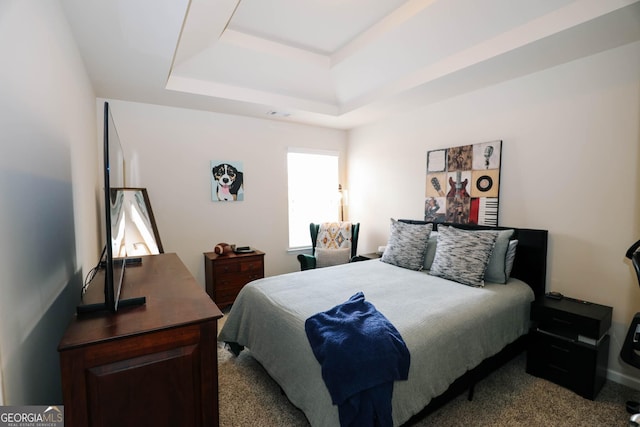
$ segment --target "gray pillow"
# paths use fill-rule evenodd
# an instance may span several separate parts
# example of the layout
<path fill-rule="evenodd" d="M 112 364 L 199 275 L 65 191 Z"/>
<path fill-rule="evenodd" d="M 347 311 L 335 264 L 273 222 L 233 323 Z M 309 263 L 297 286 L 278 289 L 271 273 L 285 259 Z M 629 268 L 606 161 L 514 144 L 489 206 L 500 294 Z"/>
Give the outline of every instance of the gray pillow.
<path fill-rule="evenodd" d="M 506 275 L 508 280 L 511 274 L 516 253 L 516 249 L 519 241 L 517 240 L 510 240 L 509 243 L 507 252 L 505 260 L 505 269 Z"/>
<path fill-rule="evenodd" d="M 487 231 L 482 232 L 462 230 L 451 227 L 438 226 L 438 239 L 435 257 L 429 274 L 472 286 L 480 287 L 484 286 L 484 274 L 496 240 L 498 232 Z"/>
<path fill-rule="evenodd" d="M 433 226 L 431 223 L 427 224 L 410 224 L 397 221 L 392 218 L 390 236 L 384 252 L 381 258 L 381 261 L 404 268 L 415 270 L 420 270 L 422 269 L 429 236 Z"/>
<path fill-rule="evenodd" d="M 426 253 L 425 256 L 423 266 L 424 269 L 429 270 L 433 262 L 435 256 L 437 244 L 438 232 L 436 231 L 432 231 L 429 236 Z"/>
<path fill-rule="evenodd" d="M 494 248 L 489 259 L 489 262 L 486 269 L 484 279 L 489 282 L 505 284 L 509 277 L 506 271 L 506 257 L 510 239 L 514 233 L 514 229 L 509 229 L 507 230 L 496 230 L 498 234 L 496 239 Z M 479 230 L 478 232 L 490 232 L 495 233 L 494 231 Z"/>

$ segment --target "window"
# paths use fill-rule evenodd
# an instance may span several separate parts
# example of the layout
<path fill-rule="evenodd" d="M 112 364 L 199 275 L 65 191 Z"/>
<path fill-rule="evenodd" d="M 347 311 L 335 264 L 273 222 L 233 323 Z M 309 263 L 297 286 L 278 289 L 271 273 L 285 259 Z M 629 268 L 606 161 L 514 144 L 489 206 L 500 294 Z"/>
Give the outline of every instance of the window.
<path fill-rule="evenodd" d="M 289 248 L 298 248 L 310 246 L 309 222 L 339 221 L 338 172 L 338 161 L 339 157 L 337 152 L 315 151 L 296 151 L 290 149 L 287 156 L 288 174 L 289 238 Z"/>

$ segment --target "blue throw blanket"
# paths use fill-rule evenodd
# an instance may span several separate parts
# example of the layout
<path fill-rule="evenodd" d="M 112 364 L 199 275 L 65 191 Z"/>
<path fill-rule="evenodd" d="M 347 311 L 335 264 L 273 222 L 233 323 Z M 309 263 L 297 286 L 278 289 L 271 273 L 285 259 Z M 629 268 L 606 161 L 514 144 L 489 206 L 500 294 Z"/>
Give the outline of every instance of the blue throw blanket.
<path fill-rule="evenodd" d="M 372 304 L 366 301 L 363 293 L 359 292 L 343 303 L 327 311 L 316 314 L 306 320 L 305 331 L 314 354 L 322 367 L 322 375 L 334 404 L 338 405 L 341 426 L 392 426 L 391 401 L 394 380 L 407 380 L 410 362 L 410 354 L 399 332 Z"/>

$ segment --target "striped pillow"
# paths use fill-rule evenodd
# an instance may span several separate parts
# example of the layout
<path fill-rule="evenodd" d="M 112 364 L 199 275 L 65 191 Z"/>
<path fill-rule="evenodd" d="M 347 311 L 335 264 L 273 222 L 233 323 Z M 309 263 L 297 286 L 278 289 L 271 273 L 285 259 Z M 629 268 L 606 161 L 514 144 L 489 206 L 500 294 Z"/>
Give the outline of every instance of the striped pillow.
<path fill-rule="evenodd" d="M 498 232 L 479 232 L 462 230 L 451 227 L 439 226 L 438 231 L 438 240 L 435 256 L 429 274 L 472 286 L 480 287 L 484 286 L 484 274 L 496 240 Z"/>
<path fill-rule="evenodd" d="M 381 261 L 404 268 L 415 270 L 421 270 L 427 247 L 427 242 L 433 226 L 431 223 L 427 224 L 410 224 L 397 221 L 391 218 L 391 231 L 389 239 L 384 252 L 381 258 Z"/>

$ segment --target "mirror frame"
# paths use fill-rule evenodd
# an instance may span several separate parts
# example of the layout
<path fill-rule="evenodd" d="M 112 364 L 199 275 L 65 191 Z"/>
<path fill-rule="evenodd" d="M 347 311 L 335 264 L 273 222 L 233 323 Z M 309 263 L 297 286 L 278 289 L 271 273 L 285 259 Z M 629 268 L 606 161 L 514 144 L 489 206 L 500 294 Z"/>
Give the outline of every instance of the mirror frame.
<path fill-rule="evenodd" d="M 142 193 L 143 199 L 149 215 L 149 219 L 151 223 L 154 236 L 160 254 L 164 253 L 164 250 L 161 241 L 156 222 L 148 194 L 147 189 L 140 187 L 115 187 L 111 190 L 124 192 L 127 191 L 138 191 Z"/>

